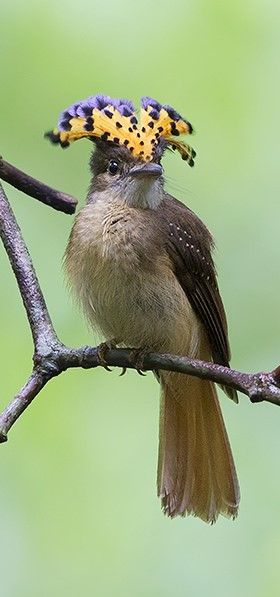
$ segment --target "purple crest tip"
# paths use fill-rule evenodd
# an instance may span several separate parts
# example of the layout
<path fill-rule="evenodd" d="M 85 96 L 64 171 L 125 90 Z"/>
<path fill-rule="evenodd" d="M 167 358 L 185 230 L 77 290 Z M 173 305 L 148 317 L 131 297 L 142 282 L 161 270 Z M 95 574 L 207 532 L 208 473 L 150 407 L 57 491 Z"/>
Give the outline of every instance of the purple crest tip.
<path fill-rule="evenodd" d="M 69 130 L 69 120 L 74 117 L 80 117 L 85 118 L 91 115 L 93 109 L 97 109 L 103 112 L 110 104 L 119 111 L 122 116 L 130 116 L 134 113 L 135 109 L 133 104 L 130 100 L 126 99 L 112 98 L 109 96 L 101 94 L 96 94 L 85 99 L 74 103 L 61 113 L 58 122 L 58 129 L 61 131 L 65 131 Z"/>
<path fill-rule="evenodd" d="M 180 120 L 184 120 L 180 114 L 173 108 L 170 106 L 166 104 L 162 106 L 167 112 L 170 117 L 171 118 L 176 121 Z"/>
<path fill-rule="evenodd" d="M 161 104 L 156 100 L 148 96 L 145 96 L 141 98 L 141 104 L 142 108 L 146 110 L 149 106 L 153 109 L 150 113 L 153 119 L 158 119 L 159 115 L 159 113 L 162 108 L 166 110 L 171 119 L 176 121 L 180 120 L 184 120 L 186 122 L 178 112 L 173 108 L 169 105 L 165 104 Z"/>
<path fill-rule="evenodd" d="M 146 110 L 148 106 L 150 106 L 155 110 L 158 112 L 161 110 L 162 106 L 158 101 L 148 96 L 145 96 L 141 98 L 141 104 L 142 108 Z"/>

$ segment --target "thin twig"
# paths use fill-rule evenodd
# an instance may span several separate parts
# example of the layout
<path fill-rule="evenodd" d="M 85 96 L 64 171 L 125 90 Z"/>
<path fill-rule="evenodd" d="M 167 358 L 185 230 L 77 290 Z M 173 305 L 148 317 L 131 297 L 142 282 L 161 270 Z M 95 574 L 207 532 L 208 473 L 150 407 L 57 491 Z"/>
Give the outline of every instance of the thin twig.
<path fill-rule="evenodd" d="M 7 406 L 0 415 L 0 443 L 7 441 L 7 434 L 9 430 L 18 418 L 30 404 L 35 397 L 41 390 L 50 378 L 46 375 L 42 375 L 39 371 L 34 370 L 30 376 L 26 383 L 20 391 Z"/>
<path fill-rule="evenodd" d="M 61 211 L 67 214 L 74 214 L 77 204 L 77 200 L 71 196 L 54 189 L 28 175 L 7 162 L 0 156 L 0 178 L 26 194 L 51 207 L 59 211 Z"/>
<path fill-rule="evenodd" d="M 3 189 L 0 184 L 0 234 L 16 277 L 28 318 L 34 342 L 34 367 L 31 375 L 25 385 L 0 415 L 0 442 L 6 441 L 8 432 L 15 422 L 50 379 L 73 367 L 94 368 L 101 365 L 98 347 L 81 347 L 76 349 L 67 347 L 58 339 L 52 324 L 44 298 L 28 251 L 15 218 Z M 244 373 L 212 363 L 202 361 L 174 355 L 149 353 L 143 358 L 143 370 L 167 370 L 195 376 L 234 388 L 247 395 L 252 402 L 267 401 L 280 406 L 280 367 L 269 373 Z M 135 350 L 127 348 L 114 348 L 107 351 L 106 356 L 106 363 L 111 366 L 130 368 L 135 368 Z M 36 188 L 44 189 L 42 184 L 35 180 Z"/>

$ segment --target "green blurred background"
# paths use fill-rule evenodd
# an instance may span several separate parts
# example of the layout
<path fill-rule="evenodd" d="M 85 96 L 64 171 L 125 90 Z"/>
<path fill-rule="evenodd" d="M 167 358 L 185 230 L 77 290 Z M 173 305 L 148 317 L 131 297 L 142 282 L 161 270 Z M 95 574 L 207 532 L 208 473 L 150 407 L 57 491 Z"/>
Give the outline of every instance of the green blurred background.
<path fill-rule="evenodd" d="M 88 164 L 90 144 L 84 141 L 63 152 L 47 143 L 41 135 L 56 123 L 58 113 L 70 103 L 98 92 L 130 98 L 137 104 L 140 96 L 146 94 L 173 105 L 194 124 L 197 133 L 192 143 L 198 154 L 196 166 L 192 171 L 176 156 L 165 157 L 167 188 L 199 214 L 212 231 L 217 241 L 216 259 L 221 290 L 228 315 L 234 367 L 246 370 L 270 369 L 280 362 L 279 280 L 279 133 L 279 28 L 280 4 L 275 0 L 223 2 L 213 0 L 133 1 L 121 0 L 40 3 L 30 0 L 2 0 L 0 30 L 1 68 L 1 153 L 7 160 L 45 182 L 78 197 L 82 206 L 89 181 Z M 211 527 L 194 518 L 170 520 L 162 515 L 155 488 L 158 422 L 158 387 L 150 373 L 145 379 L 132 372 L 119 379 L 117 369 L 110 374 L 100 371 L 71 371 L 52 381 L 13 428 L 7 444 L 1 446 L 0 533 L 1 597 L 97 596 L 106 597 L 278 596 L 280 591 L 280 411 L 270 404 L 253 405 L 242 395 L 238 408 L 221 395 L 223 409 L 239 475 L 242 495 L 240 514 L 235 522 L 223 519 Z M 65 342 L 75 346 L 95 341 L 66 291 L 61 261 L 73 219 L 36 202 L 5 185 L 29 248 L 57 331 Z M 0 249 L 1 282 L 0 315 L 1 404 L 2 408 L 29 375 L 33 345 L 21 302 L 5 253 Z"/>

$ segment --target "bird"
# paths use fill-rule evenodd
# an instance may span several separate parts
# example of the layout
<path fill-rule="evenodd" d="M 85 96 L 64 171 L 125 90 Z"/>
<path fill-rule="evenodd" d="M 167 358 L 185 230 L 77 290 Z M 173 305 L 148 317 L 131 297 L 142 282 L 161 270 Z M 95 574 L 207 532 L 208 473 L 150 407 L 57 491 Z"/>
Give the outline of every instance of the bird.
<path fill-rule="evenodd" d="M 213 362 L 229 367 L 230 353 L 226 316 L 219 290 L 213 256 L 214 243 L 211 233 L 195 213 L 165 190 L 162 159 L 166 151 L 177 151 L 189 166 L 193 166 L 196 153 L 180 136 L 193 134 L 193 126 L 172 107 L 147 96 L 142 97 L 139 116 L 131 100 L 96 94 L 73 104 L 61 113 L 57 128 L 44 134 L 51 142 L 64 148 L 83 137 L 93 142 L 94 149 L 90 158 L 91 179 L 86 204 L 76 216 L 65 253 L 65 268 L 72 288 L 92 328 L 100 333 L 108 344 L 161 353 L 169 353 Z M 233 519 L 237 516 L 240 497 L 239 486 L 235 466 L 214 383 L 181 373 L 159 370 L 154 373 L 160 384 L 160 410 L 157 491 L 164 513 L 169 517 L 193 515 L 208 523 L 215 523 L 220 514 Z M 237 394 L 234 389 L 223 387 L 229 398 L 237 402 Z"/>

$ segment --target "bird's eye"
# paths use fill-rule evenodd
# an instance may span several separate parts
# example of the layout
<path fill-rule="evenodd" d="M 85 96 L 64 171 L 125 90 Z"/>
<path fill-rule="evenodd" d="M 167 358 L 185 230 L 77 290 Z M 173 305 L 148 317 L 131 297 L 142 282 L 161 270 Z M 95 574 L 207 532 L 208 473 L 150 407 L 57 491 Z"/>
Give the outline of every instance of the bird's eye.
<path fill-rule="evenodd" d="M 108 170 L 111 175 L 115 175 L 119 170 L 119 165 L 117 161 L 113 160 L 109 161 Z"/>

